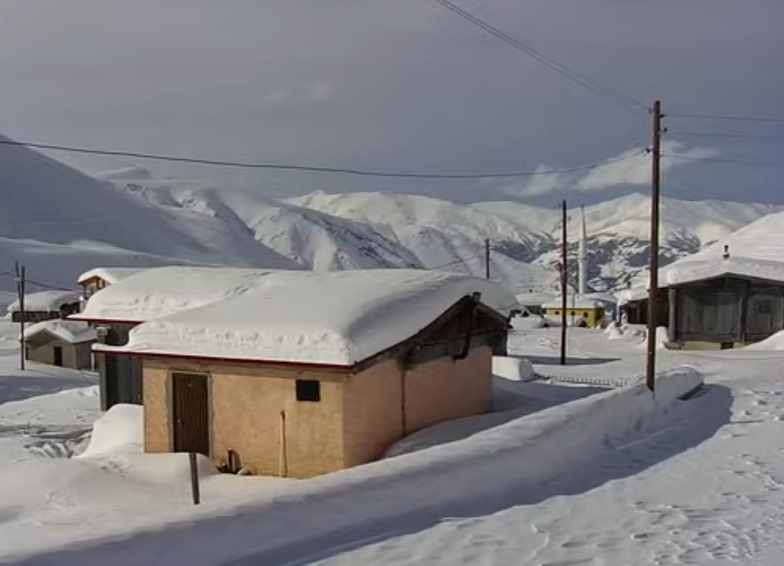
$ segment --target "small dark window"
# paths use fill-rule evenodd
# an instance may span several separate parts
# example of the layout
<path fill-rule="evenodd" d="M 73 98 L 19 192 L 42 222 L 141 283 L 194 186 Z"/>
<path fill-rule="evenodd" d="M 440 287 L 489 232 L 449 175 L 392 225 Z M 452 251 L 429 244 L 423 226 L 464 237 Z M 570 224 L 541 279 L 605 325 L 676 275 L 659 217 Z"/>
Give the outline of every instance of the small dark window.
<path fill-rule="evenodd" d="M 314 402 L 320 402 L 320 382 L 316 380 L 296 380 L 296 391 L 297 401 Z"/>
<path fill-rule="evenodd" d="M 584 312 L 583 315 L 583 317 L 587 318 L 588 316 L 589 318 L 589 314 L 588 312 Z"/>

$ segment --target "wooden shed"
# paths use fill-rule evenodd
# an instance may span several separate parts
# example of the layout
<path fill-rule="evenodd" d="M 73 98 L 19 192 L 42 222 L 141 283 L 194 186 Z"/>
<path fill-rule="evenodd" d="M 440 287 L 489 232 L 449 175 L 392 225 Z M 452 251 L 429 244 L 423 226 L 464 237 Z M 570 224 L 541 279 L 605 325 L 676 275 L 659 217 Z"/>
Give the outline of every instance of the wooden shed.
<path fill-rule="evenodd" d="M 141 360 L 144 380 L 145 450 L 149 452 L 195 452 L 206 454 L 225 471 L 305 478 L 379 459 L 394 442 L 420 429 L 450 419 L 478 414 L 490 409 L 492 398 L 492 355 L 505 353 L 509 309 L 517 305 L 513 296 L 491 282 L 455 274 L 402 270 L 326 272 L 278 272 L 267 277 L 267 283 L 230 299 L 142 324 L 131 332 L 128 345 L 119 348 L 99 347 L 103 352 L 120 351 Z"/>
<path fill-rule="evenodd" d="M 80 370 L 93 370 L 92 346 L 96 338 L 95 331 L 85 323 L 59 320 L 53 320 L 33 324 L 25 329 L 24 335 L 26 359 L 34 362 Z"/>
<path fill-rule="evenodd" d="M 666 273 L 669 286 L 669 315 L 668 328 L 670 341 L 684 348 L 703 349 L 733 348 L 760 341 L 784 329 L 784 263 L 740 258 L 725 258 L 712 260 L 685 262 L 675 265 Z"/>

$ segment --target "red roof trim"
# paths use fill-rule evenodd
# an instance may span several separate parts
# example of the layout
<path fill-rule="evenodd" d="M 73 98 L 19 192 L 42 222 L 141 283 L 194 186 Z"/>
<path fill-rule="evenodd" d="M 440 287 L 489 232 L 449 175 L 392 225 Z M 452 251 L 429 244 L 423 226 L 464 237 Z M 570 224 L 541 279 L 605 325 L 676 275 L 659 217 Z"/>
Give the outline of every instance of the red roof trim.
<path fill-rule="evenodd" d="M 117 319 L 95 318 L 81 316 L 77 313 L 66 317 L 66 320 L 79 321 L 98 324 L 102 323 L 105 324 L 131 324 L 138 325 L 149 321 L 145 320 L 131 320 Z"/>
<path fill-rule="evenodd" d="M 236 358 L 232 358 L 186 354 L 182 354 L 159 352 L 117 351 L 99 349 L 94 351 L 110 355 L 115 354 L 132 356 L 130 357 L 181 359 L 195 361 L 202 361 L 245 364 L 250 365 L 257 365 L 291 367 L 331 370 L 339 370 L 343 371 L 353 369 L 356 364 L 350 365 L 328 364 L 309 362 L 283 361 Z"/>

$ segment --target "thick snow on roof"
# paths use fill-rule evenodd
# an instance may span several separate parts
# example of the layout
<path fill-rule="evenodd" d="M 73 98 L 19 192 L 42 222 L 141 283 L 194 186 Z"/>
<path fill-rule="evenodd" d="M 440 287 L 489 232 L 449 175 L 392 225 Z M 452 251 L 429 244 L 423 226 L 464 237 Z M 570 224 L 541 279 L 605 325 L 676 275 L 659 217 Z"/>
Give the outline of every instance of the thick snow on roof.
<path fill-rule="evenodd" d="M 96 331 L 86 323 L 76 321 L 58 320 L 51 320 L 33 324 L 25 328 L 24 337 L 27 340 L 43 332 L 47 332 L 67 342 L 74 344 L 96 340 Z"/>
<path fill-rule="evenodd" d="M 646 299 L 649 295 L 647 287 L 638 286 L 618 292 L 618 304 L 622 306 L 630 302 L 642 300 Z"/>
<path fill-rule="evenodd" d="M 116 348 L 102 347 L 107 350 L 231 359 L 310 363 L 343 366 L 351 366 L 408 339 L 427 326 L 463 297 L 479 291 L 482 303 L 506 315 L 517 304 L 513 296 L 500 285 L 486 280 L 458 274 L 416 270 L 372 270 L 318 273 L 312 272 L 272 272 L 261 278 L 259 285 L 220 302 L 145 323 L 132 330 L 128 345 Z"/>
<path fill-rule="evenodd" d="M 25 295 L 25 310 L 29 312 L 58 312 L 62 306 L 79 302 L 80 298 L 78 293 L 69 291 L 61 291 L 50 290 Z M 19 301 L 17 300 L 8 306 L 8 312 L 15 312 L 19 311 Z"/>
<path fill-rule="evenodd" d="M 729 246 L 731 256 L 770 261 L 779 261 L 784 262 L 784 212 L 777 212 L 763 217 L 741 228 L 727 237 L 720 239 L 714 244 L 683 260 L 703 260 L 721 258 L 725 245 Z"/>
<path fill-rule="evenodd" d="M 93 278 L 99 278 L 111 284 L 113 284 L 148 268 L 120 267 L 99 267 L 90 270 L 80 275 L 77 283 L 82 284 Z"/>
<path fill-rule="evenodd" d="M 584 296 L 574 295 L 569 295 L 567 298 L 567 308 L 572 309 L 593 309 L 603 307 L 606 303 L 606 301 L 600 300 L 588 295 Z M 551 300 L 543 304 L 542 307 L 548 309 L 560 309 L 562 304 L 560 296 Z"/>
<path fill-rule="evenodd" d="M 556 293 L 550 292 L 524 292 L 516 295 L 516 298 L 519 304 L 526 306 L 540 306 L 545 303 L 553 300 L 557 297 Z"/>
<path fill-rule="evenodd" d="M 269 270 L 235 268 L 170 266 L 143 270 L 95 293 L 89 300 L 83 312 L 73 318 L 98 321 L 102 320 L 115 321 L 141 322 L 163 317 L 185 310 L 197 308 L 226 299 L 260 284 L 261 279 L 268 274 Z"/>
<path fill-rule="evenodd" d="M 679 261 L 668 266 L 662 270 L 662 282 L 667 285 L 679 285 L 729 275 L 733 275 L 757 278 L 771 281 L 784 282 L 784 262 L 733 256 L 727 259 L 715 258 L 700 260 L 695 259 Z"/>

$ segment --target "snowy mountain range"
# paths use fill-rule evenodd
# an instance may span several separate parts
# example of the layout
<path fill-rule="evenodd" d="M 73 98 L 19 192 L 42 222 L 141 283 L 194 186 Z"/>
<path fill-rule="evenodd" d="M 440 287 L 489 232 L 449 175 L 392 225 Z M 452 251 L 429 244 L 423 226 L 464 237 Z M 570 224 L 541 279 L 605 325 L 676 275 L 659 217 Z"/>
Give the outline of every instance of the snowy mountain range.
<path fill-rule="evenodd" d="M 185 263 L 326 270 L 368 268 L 437 268 L 485 276 L 485 240 L 490 240 L 491 276 L 518 291 L 557 289 L 560 246 L 560 211 L 513 202 L 488 202 L 465 205 L 428 197 L 376 192 L 330 194 L 319 192 L 283 201 L 268 199 L 255 192 L 224 188 L 200 181 L 155 178 L 146 170 L 133 167 L 92 177 L 24 147 L 4 146 L 0 154 L 0 187 L 4 205 L 0 209 L 0 272 L 10 271 L 16 259 L 26 264 L 31 279 L 48 285 L 71 287 L 78 274 L 96 265 L 139 266 Z M 644 272 L 647 261 L 649 202 L 644 195 L 634 194 L 585 208 L 589 238 L 589 280 L 596 290 L 615 289 Z M 709 201 L 695 202 L 664 199 L 662 259 L 666 262 L 694 253 L 769 214 L 784 210 L 782 206 Z M 572 210 L 569 215 L 570 258 L 576 257 L 580 211 Z M 0 278 L 0 289 L 11 290 L 14 282 L 8 277 Z"/>

